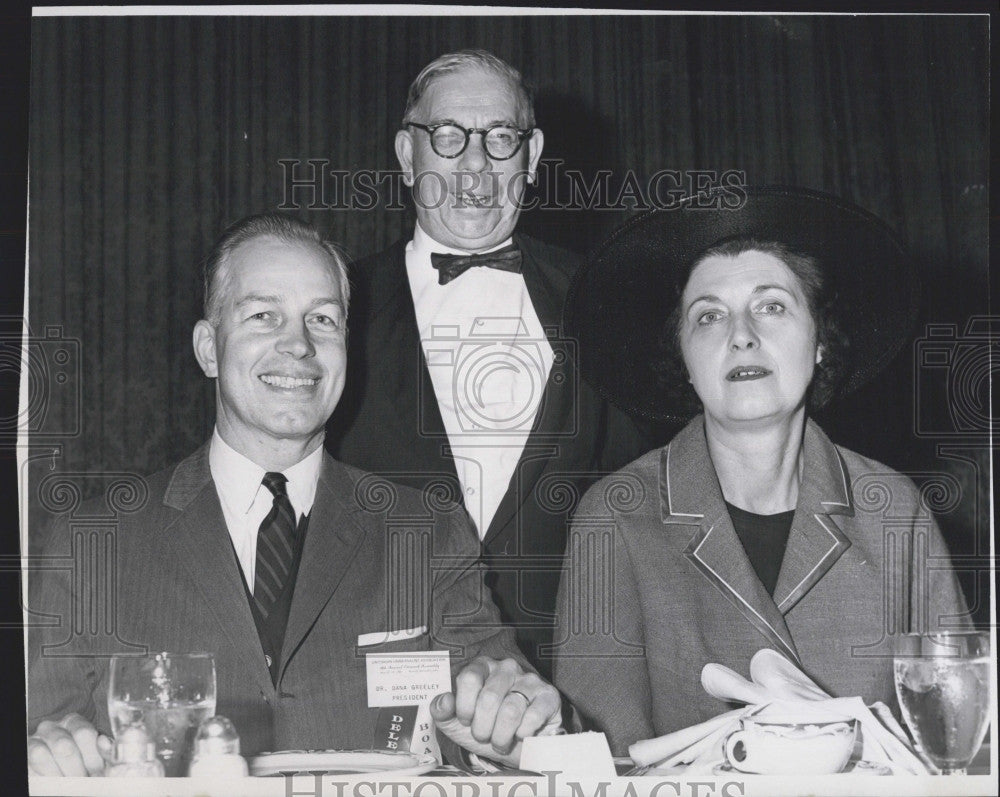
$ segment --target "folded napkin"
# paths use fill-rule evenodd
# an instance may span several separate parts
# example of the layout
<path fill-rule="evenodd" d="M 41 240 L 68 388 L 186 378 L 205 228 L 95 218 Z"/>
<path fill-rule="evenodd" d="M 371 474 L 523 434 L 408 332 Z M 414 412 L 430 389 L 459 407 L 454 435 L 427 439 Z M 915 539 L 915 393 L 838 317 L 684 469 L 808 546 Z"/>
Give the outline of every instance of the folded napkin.
<path fill-rule="evenodd" d="M 702 684 L 708 694 L 725 701 L 747 703 L 747 707 L 725 713 L 703 723 L 652 739 L 637 742 L 629 747 L 630 757 L 637 766 L 651 766 L 665 770 L 684 767 L 684 773 L 697 774 L 711 773 L 714 768 L 725 761 L 723 750 L 725 739 L 738 728 L 741 718 L 776 716 L 801 718 L 802 722 L 821 721 L 830 717 L 854 716 L 859 722 L 862 744 L 861 759 L 888 767 L 895 774 L 928 774 L 928 768 L 913 751 L 903 730 L 884 704 L 877 702 L 868 708 L 861 697 L 832 698 L 785 657 L 771 649 L 762 649 L 755 654 L 750 663 L 751 681 L 723 665 L 711 663 L 704 666 L 701 676 Z"/>

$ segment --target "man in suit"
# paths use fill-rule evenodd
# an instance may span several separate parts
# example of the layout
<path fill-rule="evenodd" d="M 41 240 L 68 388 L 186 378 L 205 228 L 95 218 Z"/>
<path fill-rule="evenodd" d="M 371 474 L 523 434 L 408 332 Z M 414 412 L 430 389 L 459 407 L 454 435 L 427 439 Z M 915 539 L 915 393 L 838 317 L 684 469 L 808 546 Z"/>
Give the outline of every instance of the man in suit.
<path fill-rule="evenodd" d="M 515 232 L 526 182 L 534 182 L 545 139 L 536 126 L 531 98 L 517 71 L 488 52 L 474 50 L 445 54 L 427 65 L 411 84 L 402 127 L 395 139 L 395 150 L 416 207 L 414 236 L 354 265 L 352 275 L 356 293 L 348 394 L 329 424 L 328 445 L 337 458 L 405 484 L 441 490 L 463 504 L 479 534 L 493 597 L 505 621 L 515 627 L 522 650 L 543 675 L 551 666 L 539 649 L 550 642 L 567 522 L 578 499 L 595 478 L 636 458 L 647 449 L 633 423 L 604 402 L 578 376 L 578 350 L 560 335 L 562 306 L 578 261 L 574 255 Z"/>
<path fill-rule="evenodd" d="M 207 261 L 205 317 L 194 326 L 194 352 L 205 375 L 216 380 L 216 426 L 211 440 L 187 460 L 147 480 L 144 506 L 120 517 L 114 540 L 117 621 L 112 641 L 124 651 L 210 651 L 216 656 L 218 712 L 234 720 L 245 754 L 282 749 L 371 748 L 380 711 L 368 701 L 365 654 L 450 649 L 457 693 L 436 697 L 430 708 L 448 742 L 517 765 L 519 738 L 558 725 L 559 694 L 522 663 L 510 631 L 499 625 L 495 607 L 483 601 L 477 545 L 462 511 L 336 462 L 323 452 L 324 426 L 342 393 L 345 377 L 348 286 L 344 259 L 307 224 L 272 212 L 242 220 L 225 232 Z M 108 706 L 108 635 L 73 632 L 106 574 L 51 570 L 32 581 L 30 609 L 51 621 L 29 633 L 29 765 L 35 774 L 100 775 L 110 748 Z M 75 531 L 66 519 L 51 534 L 50 556 L 67 556 Z"/>

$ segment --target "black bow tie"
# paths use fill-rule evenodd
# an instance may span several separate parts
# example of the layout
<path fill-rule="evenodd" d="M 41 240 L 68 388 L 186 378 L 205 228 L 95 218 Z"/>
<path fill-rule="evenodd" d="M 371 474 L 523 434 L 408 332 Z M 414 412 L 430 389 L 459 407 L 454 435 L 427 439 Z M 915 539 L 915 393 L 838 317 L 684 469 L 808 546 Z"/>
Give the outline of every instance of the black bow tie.
<path fill-rule="evenodd" d="M 431 262 L 433 267 L 439 271 L 439 285 L 443 285 L 460 276 L 468 269 L 474 267 L 484 267 L 502 270 L 513 273 L 521 273 L 522 256 L 517 244 L 513 243 L 498 250 L 482 254 L 462 255 L 435 253 L 431 253 Z"/>

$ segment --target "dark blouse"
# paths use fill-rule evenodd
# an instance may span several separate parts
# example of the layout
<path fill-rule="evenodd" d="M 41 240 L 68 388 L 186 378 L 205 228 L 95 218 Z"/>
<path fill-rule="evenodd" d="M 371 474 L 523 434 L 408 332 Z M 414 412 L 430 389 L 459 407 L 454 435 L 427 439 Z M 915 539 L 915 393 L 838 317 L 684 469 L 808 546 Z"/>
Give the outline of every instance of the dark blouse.
<path fill-rule="evenodd" d="M 768 592 L 773 596 L 789 535 L 794 514 L 794 510 L 768 515 L 755 514 L 725 502 L 735 530 L 754 570 Z"/>

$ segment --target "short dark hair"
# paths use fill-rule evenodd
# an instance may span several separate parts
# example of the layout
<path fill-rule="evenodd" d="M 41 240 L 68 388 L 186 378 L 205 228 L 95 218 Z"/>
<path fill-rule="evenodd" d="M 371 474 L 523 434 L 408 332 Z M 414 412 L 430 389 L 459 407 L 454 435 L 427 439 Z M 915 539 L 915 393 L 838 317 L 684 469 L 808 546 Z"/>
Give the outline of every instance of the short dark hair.
<path fill-rule="evenodd" d="M 339 246 L 324 239 L 312 225 L 295 217 L 275 211 L 246 216 L 232 224 L 220 236 L 203 262 L 204 316 L 213 326 L 217 326 L 221 318 L 223 287 L 227 274 L 225 266 L 232 252 L 242 244 L 260 237 L 275 237 L 290 243 L 314 243 L 327 252 L 341 287 L 342 298 L 347 308 L 350 291 L 347 266 L 348 258 Z"/>
<path fill-rule="evenodd" d="M 416 110 L 422 97 L 433 81 L 447 74 L 466 68 L 477 68 L 491 72 L 509 81 L 515 90 L 519 104 L 520 118 L 517 123 L 531 129 L 535 124 L 532 90 L 523 79 L 520 72 L 501 59 L 486 50 L 478 49 L 466 49 L 441 55 L 425 66 L 410 85 L 403 120 L 403 124 L 413 121 Z"/>
<path fill-rule="evenodd" d="M 835 292 L 826 277 L 822 266 L 816 257 L 792 249 L 783 243 L 744 237 L 738 237 L 714 244 L 677 273 L 677 279 L 674 285 L 675 303 L 663 327 L 658 341 L 659 355 L 652 364 L 662 385 L 671 395 L 678 414 L 693 414 L 701 411 L 701 404 L 689 380 L 681 352 L 680 336 L 683 320 L 683 311 L 680 298 L 694 268 L 709 256 L 735 257 L 752 250 L 772 255 L 785 264 L 796 278 L 805 296 L 808 308 L 816 328 L 817 343 L 822 349 L 822 361 L 816 366 L 806 403 L 810 410 L 820 409 L 838 393 L 848 373 L 848 356 L 850 341 L 837 320 Z"/>

